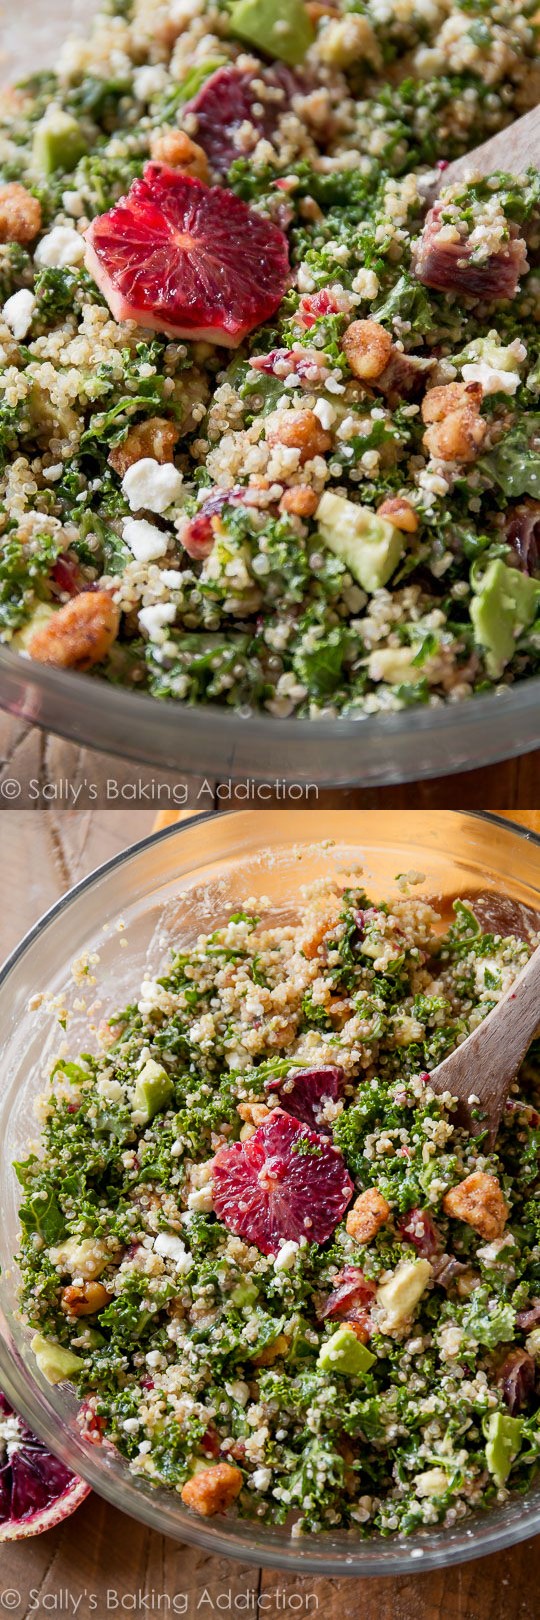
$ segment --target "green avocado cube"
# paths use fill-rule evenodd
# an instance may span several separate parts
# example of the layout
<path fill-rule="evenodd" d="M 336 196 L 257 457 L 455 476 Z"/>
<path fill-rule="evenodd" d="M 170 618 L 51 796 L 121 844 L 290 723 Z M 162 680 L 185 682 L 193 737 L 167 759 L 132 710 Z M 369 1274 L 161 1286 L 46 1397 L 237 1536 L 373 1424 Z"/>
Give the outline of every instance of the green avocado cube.
<path fill-rule="evenodd" d="M 506 665 L 513 657 L 517 635 L 532 624 L 540 604 L 540 582 L 503 563 L 501 559 L 493 559 L 475 586 L 474 572 L 471 577 L 474 592 L 470 607 L 470 615 L 478 645 L 485 650 L 485 661 L 488 674 L 495 680 L 500 677 Z"/>
<path fill-rule="evenodd" d="M 138 1075 L 133 1095 L 133 1109 L 139 1116 L 143 1116 L 143 1122 L 147 1123 L 159 1112 L 168 1106 L 174 1096 L 174 1083 L 164 1068 L 152 1059 L 148 1059 Z"/>
<path fill-rule="evenodd" d="M 351 1329 L 344 1325 L 334 1332 L 329 1339 L 325 1341 L 320 1350 L 317 1365 L 322 1370 L 328 1372 L 337 1372 L 345 1375 L 360 1376 L 367 1372 L 376 1359 L 366 1346 L 359 1340 Z"/>
<path fill-rule="evenodd" d="M 321 496 L 316 514 L 321 539 L 344 563 L 367 594 L 371 595 L 386 584 L 395 570 L 403 554 L 405 543 L 405 535 L 386 519 L 379 517 L 370 509 L 328 491 Z"/>
<path fill-rule="evenodd" d="M 503 1486 L 509 1474 L 512 1464 L 519 1452 L 522 1444 L 523 1420 L 500 1412 L 490 1414 L 486 1428 L 487 1441 L 485 1450 L 487 1467 L 497 1485 Z"/>
<path fill-rule="evenodd" d="M 230 27 L 233 34 L 272 57 L 294 66 L 302 61 L 314 38 L 314 30 L 303 0 L 236 0 L 230 12 Z"/>
<path fill-rule="evenodd" d="M 51 176 L 56 170 L 73 171 L 80 159 L 88 150 L 87 143 L 80 126 L 72 116 L 59 108 L 51 107 L 36 126 L 33 141 L 33 156 L 36 167 L 46 176 Z"/>
<path fill-rule="evenodd" d="M 35 1354 L 37 1365 L 49 1383 L 55 1384 L 70 1380 L 77 1375 L 84 1364 L 83 1359 L 66 1349 L 40 1335 L 35 1335 L 31 1342 L 31 1348 Z"/>

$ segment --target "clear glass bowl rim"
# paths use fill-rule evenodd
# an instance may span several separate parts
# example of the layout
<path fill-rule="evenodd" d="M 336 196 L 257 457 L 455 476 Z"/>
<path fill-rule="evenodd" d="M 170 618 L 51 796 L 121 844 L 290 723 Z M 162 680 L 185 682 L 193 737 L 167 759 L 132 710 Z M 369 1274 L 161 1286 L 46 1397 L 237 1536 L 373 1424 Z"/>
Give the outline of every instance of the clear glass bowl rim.
<path fill-rule="evenodd" d="M 216 779 L 237 781 L 251 776 L 258 781 L 308 783 L 320 787 L 373 786 L 426 779 L 479 767 L 528 752 L 540 745 L 540 677 L 531 677 L 501 691 L 480 694 L 462 702 L 434 708 L 423 706 L 394 713 L 348 718 L 281 719 L 261 713 L 243 717 L 235 710 L 200 704 L 191 707 L 178 702 L 161 702 L 143 693 L 108 684 L 101 679 L 40 665 L 0 646 L 0 705 L 18 717 L 77 743 L 153 767 L 177 770 L 188 777 L 213 775 Z"/>
<path fill-rule="evenodd" d="M 212 1553 L 253 1565 L 277 1568 L 291 1573 L 363 1577 L 418 1573 L 494 1553 L 540 1532 L 540 1493 L 513 1499 L 512 1522 L 504 1522 L 505 1509 L 464 1520 L 463 1535 L 453 1533 L 451 1547 L 446 1530 L 431 1534 L 429 1547 L 420 1536 L 371 1540 L 344 1544 L 343 1551 L 324 1551 L 322 1536 L 307 1536 L 278 1547 L 265 1541 L 266 1526 L 251 1526 L 248 1521 L 230 1521 L 228 1533 L 214 1526 L 211 1520 L 200 1520 L 185 1514 L 177 1526 L 162 1522 L 162 1512 L 170 1500 L 170 1492 L 155 1491 L 143 1495 L 124 1475 L 120 1485 L 101 1464 L 98 1447 L 84 1457 L 84 1476 L 98 1494 L 148 1526 Z M 233 811 L 218 814 L 210 810 L 145 837 L 106 861 L 73 886 L 38 919 L 0 968 L 0 986 L 4 986 L 14 968 L 49 925 L 109 873 L 128 863 L 154 843 L 179 837 L 209 821 L 218 825 L 241 817 L 247 812 Z M 69 1467 L 81 1472 L 81 1458 L 70 1449 L 70 1442 L 59 1437 L 41 1415 L 27 1370 L 13 1361 L 0 1321 L 0 1377 L 3 1388 L 27 1422 Z M 540 849 L 540 835 L 495 813 L 483 811 L 461 812 L 443 812 L 467 822 L 482 821 Z"/>

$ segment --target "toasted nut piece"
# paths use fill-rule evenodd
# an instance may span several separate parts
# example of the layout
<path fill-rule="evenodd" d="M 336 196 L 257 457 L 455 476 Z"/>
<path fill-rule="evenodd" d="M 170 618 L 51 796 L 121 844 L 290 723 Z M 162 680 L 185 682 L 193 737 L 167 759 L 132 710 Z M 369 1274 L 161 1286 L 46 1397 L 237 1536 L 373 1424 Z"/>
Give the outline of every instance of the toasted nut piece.
<path fill-rule="evenodd" d="M 130 429 L 124 440 L 110 451 L 108 461 L 121 478 L 132 464 L 145 457 L 150 457 L 162 464 L 172 462 L 175 445 L 179 436 L 179 429 L 175 423 L 160 417 L 152 417 Z"/>
<path fill-rule="evenodd" d="M 444 461 L 461 461 L 467 463 L 474 461 L 486 435 L 487 423 L 479 414 L 482 400 L 482 388 L 480 383 L 453 383 L 432 389 L 426 394 L 422 403 L 422 419 L 429 424 L 423 438 L 424 445 L 431 455 Z"/>
<path fill-rule="evenodd" d="M 61 1309 L 67 1314 L 77 1317 L 95 1314 L 103 1309 L 109 1303 L 113 1296 L 101 1283 L 94 1281 L 88 1281 L 79 1286 L 67 1286 L 62 1290 L 61 1299 Z"/>
<path fill-rule="evenodd" d="M 272 413 L 266 418 L 266 440 L 273 446 L 280 444 L 289 448 L 297 448 L 300 452 L 300 465 L 318 455 L 324 455 L 332 446 L 332 436 L 323 428 L 313 410 L 294 411 L 280 410 Z"/>
<path fill-rule="evenodd" d="M 307 0 L 305 8 L 308 15 L 312 23 L 316 25 L 323 16 L 327 16 L 337 18 L 338 13 L 335 7 L 329 4 L 322 3 L 322 0 Z"/>
<path fill-rule="evenodd" d="M 484 1172 L 478 1171 L 471 1174 L 446 1194 L 443 1199 L 443 1208 L 447 1214 L 468 1224 L 484 1238 L 491 1240 L 502 1236 L 508 1216 L 509 1209 L 497 1178 Z"/>
<path fill-rule="evenodd" d="M 187 1480 L 181 1491 L 181 1498 L 186 1505 L 202 1516 L 206 1517 L 226 1512 L 239 1495 L 243 1485 L 243 1476 L 241 1470 L 230 1464 L 222 1462 L 202 1469 Z"/>
<path fill-rule="evenodd" d="M 80 593 L 53 615 L 41 629 L 37 629 L 28 643 L 27 650 L 32 659 L 55 667 L 85 670 L 103 661 L 118 634 L 120 611 L 107 591 L 98 590 Z"/>
<path fill-rule="evenodd" d="M 346 1225 L 347 1233 L 359 1243 L 367 1243 L 374 1237 L 380 1228 L 388 1219 L 390 1212 L 390 1207 L 381 1193 L 375 1188 L 369 1188 L 358 1197 L 347 1216 Z"/>
<path fill-rule="evenodd" d="M 285 491 L 280 501 L 279 506 L 280 511 L 292 514 L 302 518 L 311 516 L 316 511 L 320 496 L 307 486 L 298 485 Z"/>
<path fill-rule="evenodd" d="M 150 145 L 150 153 L 153 160 L 164 163 L 204 182 L 208 181 L 209 173 L 208 159 L 204 150 L 183 131 L 175 129 L 166 129 L 153 135 Z"/>
<path fill-rule="evenodd" d="M 421 409 L 422 420 L 427 424 L 441 421 L 447 418 L 449 414 L 467 407 L 472 407 L 477 412 L 480 408 L 483 396 L 481 383 L 473 382 L 468 384 L 455 382 L 430 389 L 423 398 Z"/>
<path fill-rule="evenodd" d="M 377 379 L 385 369 L 390 359 L 392 348 L 392 338 L 382 325 L 374 320 L 367 319 L 353 322 L 346 330 L 342 340 L 342 348 L 353 375 L 362 380 L 369 381 Z"/>
<path fill-rule="evenodd" d="M 248 1123 L 255 1126 L 261 1124 L 271 1111 L 266 1104 L 253 1102 L 238 1103 L 237 1111 L 241 1118 Z"/>
<path fill-rule="evenodd" d="M 0 186 L 0 243 L 16 242 L 23 244 L 32 241 L 41 230 L 42 216 L 40 203 L 26 188 L 16 181 Z"/>
<path fill-rule="evenodd" d="M 351 1331 L 360 1342 L 365 1344 L 369 1341 L 370 1334 L 366 1325 L 358 1321 L 344 1320 L 340 1324 L 340 1326 Z"/>
<path fill-rule="evenodd" d="M 254 1358 L 254 1365 L 258 1367 L 263 1367 L 271 1365 L 281 1356 L 286 1356 L 290 1345 L 290 1341 L 285 1334 L 279 1334 L 273 1341 L 262 1350 L 258 1356 Z"/>
<path fill-rule="evenodd" d="M 419 525 L 419 521 L 417 513 L 407 498 L 395 496 L 386 498 L 377 509 L 377 515 L 387 518 L 397 528 L 405 532 L 412 533 L 417 532 Z"/>

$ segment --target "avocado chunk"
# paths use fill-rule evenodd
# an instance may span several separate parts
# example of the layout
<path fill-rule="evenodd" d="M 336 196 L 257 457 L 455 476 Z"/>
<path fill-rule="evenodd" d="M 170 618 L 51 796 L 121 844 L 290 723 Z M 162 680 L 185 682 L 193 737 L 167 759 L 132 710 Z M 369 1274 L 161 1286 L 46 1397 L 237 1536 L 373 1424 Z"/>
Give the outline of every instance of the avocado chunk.
<path fill-rule="evenodd" d="M 426 1288 L 432 1275 L 432 1265 L 425 1259 L 419 1258 L 415 1260 L 404 1260 L 399 1263 L 391 1277 L 377 1288 L 376 1303 L 383 1308 L 385 1320 L 383 1331 L 399 1328 L 408 1321 Z"/>
<path fill-rule="evenodd" d="M 51 107 L 36 126 L 33 141 L 33 156 L 36 167 L 46 176 L 50 176 L 57 170 L 71 172 L 88 149 L 86 141 L 80 126 L 71 115 L 59 108 Z"/>
<path fill-rule="evenodd" d="M 470 615 L 477 643 L 485 650 L 485 661 L 488 674 L 495 680 L 499 678 L 508 662 L 513 658 L 517 635 L 532 624 L 540 603 L 540 582 L 503 563 L 501 559 L 493 559 L 475 586 L 474 569 L 471 578 L 474 592 L 470 607 Z"/>
<path fill-rule="evenodd" d="M 174 1096 L 174 1083 L 163 1067 L 152 1059 L 148 1059 L 138 1075 L 133 1095 L 133 1109 L 139 1116 L 143 1116 L 143 1122 L 147 1123 L 159 1112 L 168 1106 Z"/>
<path fill-rule="evenodd" d="M 522 1444 L 523 1420 L 501 1412 L 491 1413 L 486 1426 L 486 1461 L 487 1467 L 497 1485 L 503 1486 L 510 1472 L 512 1464 L 519 1452 Z"/>
<path fill-rule="evenodd" d="M 320 1370 L 328 1372 L 337 1372 L 345 1375 L 360 1376 L 368 1371 L 376 1359 L 372 1352 L 358 1339 L 353 1331 L 344 1324 L 336 1330 L 320 1349 L 317 1365 Z"/>
<path fill-rule="evenodd" d="M 403 554 L 405 543 L 405 535 L 386 519 L 379 517 L 370 509 L 327 491 L 321 497 L 316 514 L 316 518 L 322 540 L 344 563 L 367 594 L 371 595 L 386 584 L 395 570 Z"/>
<path fill-rule="evenodd" d="M 35 1354 L 37 1365 L 49 1383 L 55 1384 L 70 1380 L 77 1375 L 84 1363 L 81 1357 L 40 1335 L 35 1335 L 31 1342 L 31 1348 Z"/>
<path fill-rule="evenodd" d="M 237 0 L 230 11 L 230 26 L 232 33 L 270 56 L 293 66 L 301 63 L 314 38 L 314 30 L 305 5 L 299 0 Z"/>

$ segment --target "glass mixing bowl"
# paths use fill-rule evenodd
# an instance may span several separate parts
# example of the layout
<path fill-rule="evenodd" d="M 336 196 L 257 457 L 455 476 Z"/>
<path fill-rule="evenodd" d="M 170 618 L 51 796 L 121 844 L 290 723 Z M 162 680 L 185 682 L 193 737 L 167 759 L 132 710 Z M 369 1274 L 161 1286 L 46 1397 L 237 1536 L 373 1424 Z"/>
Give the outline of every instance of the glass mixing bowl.
<path fill-rule="evenodd" d="M 441 813 L 285 811 L 201 816 L 137 844 L 86 878 L 37 923 L 8 961 L 0 977 L 1 1072 L 0 1131 L 0 1386 L 53 1451 L 117 1506 L 160 1531 L 213 1552 L 294 1571 L 360 1575 L 389 1574 L 447 1564 L 491 1552 L 540 1530 L 540 1487 L 485 1514 L 472 1517 L 449 1530 L 427 1530 L 407 1538 L 359 1540 L 357 1533 L 331 1533 L 292 1540 L 285 1529 L 223 1518 L 206 1521 L 190 1516 L 178 1495 L 153 1489 L 132 1477 L 119 1456 L 83 1442 L 76 1424 L 76 1399 L 68 1386 L 49 1387 L 38 1372 L 17 1307 L 18 1185 L 11 1166 L 27 1149 L 38 1128 L 32 1124 L 32 1108 L 65 1037 L 58 1023 L 59 1005 L 69 1009 L 68 1037 L 70 1052 L 90 1049 L 92 1025 L 134 995 L 146 967 L 153 973 L 172 944 L 193 940 L 201 930 L 215 927 L 251 895 L 268 895 L 276 917 L 289 916 L 303 885 L 328 872 L 345 872 L 362 865 L 365 884 L 375 900 L 394 893 L 396 875 L 412 869 L 426 874 L 415 894 L 437 897 L 440 910 L 458 893 L 493 890 L 531 907 L 540 908 L 540 840 L 488 815 Z M 83 992 L 70 973 L 74 961 L 95 950 L 100 958 L 92 968 L 95 979 Z M 39 994 L 46 996 L 37 1008 L 28 1003 Z M 82 994 L 94 1009 L 80 1010 Z"/>
<path fill-rule="evenodd" d="M 247 720 L 227 709 L 205 706 L 190 709 L 175 703 L 165 704 L 92 678 L 45 668 L 3 648 L 0 652 L 0 705 L 35 725 L 52 730 L 76 742 L 162 769 L 173 768 L 185 775 L 205 775 L 210 771 L 220 779 L 249 777 L 333 786 L 390 784 L 469 769 L 519 755 L 540 745 L 540 679 L 532 679 L 498 693 L 479 696 L 465 703 L 356 719 L 282 720 L 261 713 Z M 2 39 L 0 79 L 9 82 L 53 62 L 68 32 L 86 33 L 89 13 L 97 9 L 97 0 L 56 0 L 52 9 L 39 0 L 19 0 L 17 7 L 0 0 Z"/>
<path fill-rule="evenodd" d="M 475 768 L 519 755 L 540 746 L 540 677 L 464 702 L 366 717 L 279 720 L 265 713 L 246 718 L 227 708 L 165 703 L 88 676 L 60 671 L 33 662 L 0 647 L 0 705 L 16 716 L 81 744 L 158 768 L 179 770 L 183 776 L 213 776 L 219 780 L 252 779 L 332 787 L 390 785 Z"/>

